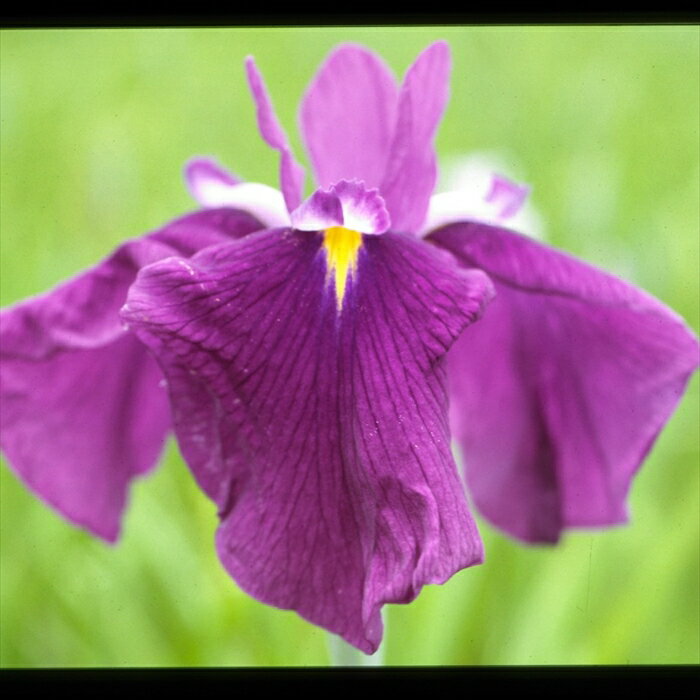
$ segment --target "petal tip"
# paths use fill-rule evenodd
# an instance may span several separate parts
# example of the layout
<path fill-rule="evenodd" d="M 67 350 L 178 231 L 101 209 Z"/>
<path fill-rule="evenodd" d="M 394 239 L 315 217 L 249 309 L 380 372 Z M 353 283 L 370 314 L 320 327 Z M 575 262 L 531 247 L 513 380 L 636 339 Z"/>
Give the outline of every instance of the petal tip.
<path fill-rule="evenodd" d="M 412 67 L 417 65 L 427 60 L 434 61 L 444 65 L 447 71 L 451 70 L 451 51 L 449 43 L 446 40 L 442 39 L 431 44 L 422 51 L 418 56 Z"/>
<path fill-rule="evenodd" d="M 225 169 L 212 157 L 196 156 L 188 160 L 183 169 L 183 175 L 186 187 L 194 199 L 203 207 L 212 207 L 219 206 L 226 201 L 229 190 L 241 181 Z"/>

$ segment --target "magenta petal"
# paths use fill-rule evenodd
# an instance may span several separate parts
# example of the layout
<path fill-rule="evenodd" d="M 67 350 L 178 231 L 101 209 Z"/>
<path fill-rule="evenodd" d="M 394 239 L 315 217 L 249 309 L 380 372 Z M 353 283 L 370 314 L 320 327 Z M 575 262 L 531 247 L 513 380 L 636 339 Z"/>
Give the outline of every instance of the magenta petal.
<path fill-rule="evenodd" d="M 342 226 L 344 221 L 342 204 L 335 192 L 318 189 L 313 194 L 291 213 L 291 224 L 296 230 L 317 231 L 336 226 Z"/>
<path fill-rule="evenodd" d="M 448 355 L 455 433 L 464 451 L 468 486 L 477 506 L 487 518 L 510 534 L 527 541 L 556 541 L 565 527 L 613 525 L 627 520 L 626 500 L 632 478 L 679 401 L 699 359 L 697 340 L 677 315 L 649 295 L 612 276 L 522 236 L 487 225 L 464 223 L 441 228 L 425 239 L 451 251 L 465 266 L 483 269 L 495 281 L 496 297 L 482 321 L 464 333 Z"/>
<path fill-rule="evenodd" d="M 519 212 L 528 197 L 530 190 L 528 186 L 520 185 L 503 176 L 497 175 L 493 175 L 492 180 L 491 187 L 484 200 L 493 206 L 496 210 L 498 217 L 504 219 L 510 218 Z"/>
<path fill-rule="evenodd" d="M 482 547 L 451 455 L 444 368 L 441 358 L 464 326 L 479 317 L 493 290 L 481 271 L 461 271 L 447 254 L 396 234 L 364 237 L 356 272 L 340 313 L 329 285 L 321 235 L 275 229 L 208 250 L 187 261 L 166 260 L 143 270 L 130 292 L 125 319 L 156 356 L 168 378 L 176 432 L 182 451 L 199 483 L 219 507 L 218 553 L 227 570 L 246 591 L 265 603 L 294 610 L 371 654 L 383 635 L 379 611 L 384 602 L 410 602 L 425 583 L 442 582 L 459 569 L 482 561 Z"/>
<path fill-rule="evenodd" d="M 290 213 L 299 206 L 302 198 L 304 178 L 304 170 L 294 159 L 285 134 L 277 119 L 261 75 L 252 57 L 248 57 L 245 62 L 246 72 L 251 92 L 256 105 L 258 124 L 261 135 L 268 145 L 279 151 L 281 156 L 280 167 L 280 187 L 283 193 L 287 208 Z"/>
<path fill-rule="evenodd" d="M 171 422 L 160 370 L 141 343 L 124 329 L 118 313 L 139 267 L 172 255 L 190 255 L 204 246 L 248 233 L 259 225 L 249 216 L 231 211 L 205 211 L 180 219 L 152 235 L 126 243 L 100 264 L 50 292 L 7 309 L 0 314 L 1 446 L 12 467 L 31 489 L 71 521 L 112 542 L 117 539 L 130 480 L 154 466 Z"/>
<path fill-rule="evenodd" d="M 346 45 L 335 50 L 328 58 L 315 77 L 303 99 L 300 115 L 301 131 L 312 161 L 317 183 L 325 189 L 342 178 L 363 180 L 368 188 L 380 186 L 385 170 L 396 118 L 397 98 L 397 87 L 391 72 L 379 57 L 360 46 Z"/>
<path fill-rule="evenodd" d="M 389 229 L 391 221 L 383 199 L 376 189 L 367 190 L 362 182 L 341 180 L 326 190 L 318 189 L 290 215 L 293 228 L 298 230 L 313 231 L 323 230 L 331 227 L 342 226 L 351 230 L 367 234 L 381 234 Z"/>
<path fill-rule="evenodd" d="M 332 186 L 332 190 L 338 197 L 341 203 L 343 212 L 343 226 L 348 229 L 368 234 L 382 234 L 390 228 L 391 220 L 384 201 L 377 189 L 366 189 L 364 182 L 341 180 Z"/>
<path fill-rule="evenodd" d="M 386 172 L 380 188 L 391 216 L 393 230 L 408 232 L 417 232 L 425 218 L 436 178 L 436 160 L 433 143 L 434 135 L 448 99 L 451 62 L 449 47 L 446 42 L 441 41 L 432 45 L 422 52 L 408 71 L 400 92 L 397 123 Z"/>

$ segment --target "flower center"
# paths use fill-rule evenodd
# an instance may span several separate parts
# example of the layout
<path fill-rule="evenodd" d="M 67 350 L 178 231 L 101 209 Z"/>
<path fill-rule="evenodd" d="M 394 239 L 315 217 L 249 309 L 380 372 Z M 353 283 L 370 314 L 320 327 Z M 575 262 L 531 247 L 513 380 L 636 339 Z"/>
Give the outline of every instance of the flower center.
<path fill-rule="evenodd" d="M 346 288 L 348 276 L 356 272 L 358 252 L 362 244 L 362 234 L 357 231 L 338 226 L 325 229 L 323 244 L 326 252 L 328 275 L 327 280 L 333 274 L 334 278 L 337 306 L 339 311 L 341 310 Z"/>

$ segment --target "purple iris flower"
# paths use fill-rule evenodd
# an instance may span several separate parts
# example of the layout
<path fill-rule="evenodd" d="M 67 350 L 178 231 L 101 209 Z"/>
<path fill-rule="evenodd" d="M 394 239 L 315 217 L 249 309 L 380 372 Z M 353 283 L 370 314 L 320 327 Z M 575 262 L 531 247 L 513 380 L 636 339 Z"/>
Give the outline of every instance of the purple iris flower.
<path fill-rule="evenodd" d="M 483 549 L 450 448 L 453 433 L 465 456 L 467 488 L 476 507 L 497 527 L 526 542 L 555 542 L 565 528 L 606 526 L 624 522 L 630 481 L 671 414 L 699 360 L 697 340 L 676 313 L 625 282 L 506 228 L 527 196 L 527 189 L 495 176 L 476 205 L 453 194 L 432 195 L 437 173 L 433 139 L 448 96 L 449 48 L 440 41 L 420 54 L 399 87 L 378 56 L 350 44 L 331 53 L 302 100 L 301 125 L 319 189 L 303 199 L 304 171 L 294 159 L 252 58 L 246 66 L 262 138 L 280 153 L 280 189 L 240 181 L 208 159 L 195 159 L 186 168 L 187 185 L 204 208 L 123 246 L 103 262 L 55 290 L 2 312 L 2 446 L 12 466 L 29 487 L 71 521 L 110 541 L 116 541 L 130 481 L 154 466 L 168 431 L 173 429 L 184 457 L 200 487 L 217 505 L 221 522 L 215 542 L 223 565 L 242 588 L 264 603 L 291 609 L 370 654 L 382 640 L 381 606 L 412 601 L 425 583 L 443 583 L 458 570 L 482 562 Z"/>

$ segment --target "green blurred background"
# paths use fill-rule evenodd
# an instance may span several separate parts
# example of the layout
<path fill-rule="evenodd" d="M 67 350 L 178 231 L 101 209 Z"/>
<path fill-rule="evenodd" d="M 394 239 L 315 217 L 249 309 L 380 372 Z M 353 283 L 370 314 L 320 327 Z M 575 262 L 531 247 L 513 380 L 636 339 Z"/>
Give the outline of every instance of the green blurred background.
<path fill-rule="evenodd" d="M 300 96 L 326 53 L 339 42 L 356 41 L 378 51 L 400 77 L 422 47 L 441 37 L 450 41 L 454 62 L 451 101 L 436 141 L 442 162 L 476 152 L 495 153 L 513 176 L 529 183 L 550 243 L 634 281 L 674 308 L 698 330 L 700 28 L 690 27 L 504 27 L 65 30 L 7 30 L 1 38 L 1 305 L 45 290 L 100 259 L 115 246 L 195 207 L 181 181 L 181 166 L 192 154 L 214 155 L 244 179 L 276 185 L 277 157 L 258 138 L 243 72 L 243 57 L 254 54 L 299 157 L 303 157 L 295 119 Z M 171 443 L 158 470 L 135 484 L 121 542 L 112 549 L 70 526 L 30 494 L 4 465 L 2 469 L 1 663 L 4 667 L 327 665 L 327 635 L 292 613 L 261 605 L 239 590 L 220 567 L 213 548 L 215 509 L 197 489 Z M 483 566 L 460 572 L 444 586 L 428 586 L 412 605 L 386 607 L 385 663 L 392 664 L 618 664 L 699 662 L 699 586 L 698 377 L 632 486 L 630 525 L 605 532 L 569 534 L 558 547 L 522 547 L 480 521 L 488 558 Z"/>

